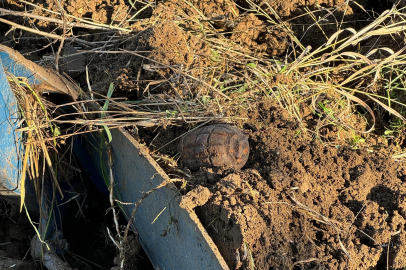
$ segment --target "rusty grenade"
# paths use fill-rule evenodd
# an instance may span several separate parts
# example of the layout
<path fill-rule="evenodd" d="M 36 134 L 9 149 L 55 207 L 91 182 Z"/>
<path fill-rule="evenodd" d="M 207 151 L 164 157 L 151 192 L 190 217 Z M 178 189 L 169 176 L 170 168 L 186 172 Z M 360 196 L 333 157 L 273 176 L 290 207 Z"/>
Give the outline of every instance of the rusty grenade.
<path fill-rule="evenodd" d="M 249 154 L 249 145 L 247 136 L 234 126 L 223 124 L 215 124 L 202 127 L 181 138 L 178 148 L 180 155 L 180 160 L 183 166 L 195 171 L 202 167 L 210 168 L 229 169 L 234 169 L 238 170 L 242 168 L 248 160 Z"/>

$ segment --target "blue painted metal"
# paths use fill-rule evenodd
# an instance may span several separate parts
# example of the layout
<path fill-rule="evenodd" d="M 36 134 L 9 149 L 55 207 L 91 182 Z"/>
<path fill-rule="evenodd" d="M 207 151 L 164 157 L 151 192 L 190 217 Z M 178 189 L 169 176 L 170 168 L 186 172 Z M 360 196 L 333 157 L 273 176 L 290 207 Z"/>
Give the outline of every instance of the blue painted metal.
<path fill-rule="evenodd" d="M 180 270 L 184 269 L 207 270 L 205 269 L 220 270 L 229 269 L 214 243 L 207 233 L 194 212 L 190 212 L 180 207 L 179 202 L 181 197 L 176 187 L 170 181 L 168 177 L 159 166 L 151 157 L 143 146 L 139 145 L 132 136 L 122 129 L 112 129 L 111 133 L 113 138 L 110 145 L 113 163 L 112 168 L 114 179 L 114 196 L 120 201 L 125 203 L 120 206 L 128 221 L 135 206 L 134 203 L 139 201 L 145 193 L 150 191 L 164 182 L 168 184 L 156 190 L 143 200 L 136 213 L 135 218 L 130 220 L 133 229 L 137 230 L 141 244 L 146 252 L 155 269 Z M 97 173 L 99 178 L 103 176 L 102 168 L 109 182 L 108 153 L 102 143 L 100 136 L 96 132 L 82 136 L 82 147 L 88 154 L 81 159 L 87 162 L 92 161 L 97 172 L 93 170 L 93 174 Z"/>
<path fill-rule="evenodd" d="M 0 141 L 0 194 L 6 194 L 19 196 L 20 192 L 19 187 L 20 172 L 21 158 L 23 151 L 21 144 L 21 135 L 16 130 L 19 121 L 17 100 L 12 92 L 3 68 L 3 54 L 0 54 L 1 58 L 0 59 L 0 133 L 2 137 Z"/>
<path fill-rule="evenodd" d="M 105 196 L 109 196 L 109 191 L 103 179 L 100 174 L 100 166 L 95 164 L 90 151 L 86 151 L 83 145 L 82 140 L 87 140 L 91 139 L 93 144 L 97 146 L 97 142 L 90 136 L 78 136 L 73 139 L 72 143 L 72 147 L 75 154 L 82 167 L 83 167 L 87 175 L 93 183 Z M 89 145 L 90 142 L 87 142 L 86 145 Z"/>
<path fill-rule="evenodd" d="M 130 220 L 133 228 L 139 232 L 140 241 L 152 263 L 156 269 L 204 269 L 224 270 L 228 268 L 221 255 L 194 212 L 189 212 L 179 206 L 180 196 L 174 184 L 169 184 L 152 193 L 142 202 L 136 213 L 135 218 Z M 5 69 L 17 76 L 25 76 L 33 85 L 42 83 L 42 77 L 35 72 L 36 68 L 34 63 L 17 61 L 0 47 L 0 132 L 1 136 L 0 143 L 0 194 L 19 203 L 20 187 L 20 170 L 23 151 L 20 134 L 16 131 L 19 122 L 17 102 L 11 90 L 5 73 Z M 150 156 L 146 150 L 141 146 L 127 133 L 123 129 L 111 131 L 113 138 L 111 145 L 112 150 L 115 197 L 122 202 L 131 203 L 137 202 L 147 192 L 170 179 Z M 103 166 L 108 173 L 107 153 L 102 151 L 101 139 L 96 132 L 79 138 L 74 141 L 74 151 L 93 181 L 104 193 L 108 194 L 102 175 Z M 47 220 L 43 218 L 39 225 L 40 233 L 52 237 L 51 233 L 57 231 L 55 227 L 46 230 Z M 35 192 L 26 191 L 26 203 L 29 208 L 36 204 Z M 128 220 L 134 208 L 134 204 L 121 204 L 122 209 Z M 54 194 L 45 192 L 43 201 L 47 201 Z M 45 213 L 49 213 L 49 205 L 43 204 L 42 208 Z M 27 190 L 31 181 L 26 180 Z M 49 80 L 48 85 L 53 85 Z"/>
<path fill-rule="evenodd" d="M 12 202 L 18 204 L 20 203 L 21 185 L 20 181 L 21 177 L 21 167 L 24 154 L 24 150 L 22 142 L 22 134 L 16 131 L 20 122 L 19 110 L 17 100 L 13 93 L 7 78 L 6 71 L 13 74 L 15 76 L 27 78 L 30 84 L 40 84 L 44 81 L 33 73 L 35 64 L 30 61 L 31 67 L 26 67 L 16 59 L 22 55 L 12 57 L 7 52 L 0 50 L 0 132 L 1 136 L 0 143 L 0 195 Z M 38 215 L 39 212 L 37 200 L 32 182 L 27 178 L 25 187 L 26 191 L 25 203 L 28 209 L 31 213 Z"/>
<path fill-rule="evenodd" d="M 0 196 L 4 197 L 15 204 L 20 204 L 21 185 L 20 181 L 24 151 L 22 134 L 16 131 L 19 126 L 21 120 L 17 100 L 13 93 L 7 78 L 6 72 L 12 73 L 15 77 L 23 77 L 27 79 L 30 85 L 39 85 L 46 82 L 45 74 L 44 70 L 35 64 L 25 59 L 18 53 L 3 46 L 0 49 L 0 153 Z M 57 232 L 60 237 L 62 233 L 57 230 L 61 223 L 60 217 L 63 218 L 64 209 L 69 205 L 57 208 L 61 212 L 56 215 L 52 215 L 51 221 L 48 219 L 48 215 L 52 198 L 54 192 L 50 181 L 46 181 L 41 206 L 43 215 L 39 226 L 40 233 L 47 239 Z M 39 207 L 32 181 L 26 176 L 25 185 L 25 204 L 30 213 L 39 216 Z M 61 183 L 61 187 L 65 190 L 65 195 L 66 199 L 74 196 L 70 186 L 66 184 L 65 188 Z M 60 202 L 60 196 L 57 192 L 55 201 Z M 51 86 L 51 81 L 47 83 Z"/>
<path fill-rule="evenodd" d="M 0 57 L 2 62 L 3 70 L 12 73 L 14 76 L 27 78 L 30 85 L 34 85 L 43 83 L 43 82 L 47 79 L 40 75 L 42 74 L 36 72 L 19 62 L 15 61 L 15 58 L 10 56 L 8 52 L 0 51 Z"/>
<path fill-rule="evenodd" d="M 51 71 L 47 70 L 24 58 L 21 54 L 14 50 L 4 45 L 0 45 L 0 58 L 2 61 L 2 71 L 11 73 L 15 76 L 20 77 L 24 77 L 32 87 L 36 87 L 40 91 L 45 91 L 49 93 L 56 93 L 69 95 L 71 98 L 76 99 L 79 94 L 79 89 L 69 81 L 65 80 L 60 76 L 56 74 Z"/>
<path fill-rule="evenodd" d="M 20 118 L 17 100 L 13 93 L 7 78 L 6 71 L 17 77 L 23 77 L 27 79 L 30 85 L 40 85 L 46 82 L 45 73 L 43 69 L 32 62 L 27 60 L 16 52 L 1 45 L 0 50 L 0 133 L 1 137 L 0 142 L 0 195 L 12 202 L 16 204 L 20 204 L 21 185 L 20 181 L 21 177 L 22 162 L 24 155 L 24 151 L 22 133 L 15 130 L 19 128 Z M 29 211 L 33 214 L 38 215 L 39 211 L 36 195 L 32 181 L 26 177 L 25 188 L 25 203 Z"/>

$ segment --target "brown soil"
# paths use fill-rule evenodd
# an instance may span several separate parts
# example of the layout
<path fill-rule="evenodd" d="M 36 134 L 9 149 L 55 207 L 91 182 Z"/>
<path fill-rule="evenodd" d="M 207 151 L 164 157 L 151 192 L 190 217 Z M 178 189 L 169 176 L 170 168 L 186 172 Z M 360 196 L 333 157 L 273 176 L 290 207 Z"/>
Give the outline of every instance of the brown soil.
<path fill-rule="evenodd" d="M 401 269 L 406 266 L 406 235 L 404 228 L 406 221 L 405 202 L 406 185 L 405 178 L 406 169 L 402 163 L 397 163 L 382 151 L 370 153 L 364 150 L 355 150 L 347 148 L 332 148 L 303 135 L 295 136 L 297 126 L 286 122 L 280 111 L 270 104 L 264 104 L 263 110 L 259 114 L 270 112 L 277 117 L 271 119 L 264 131 L 250 135 L 251 155 L 248 163 L 242 171 L 227 175 L 214 185 L 207 173 L 196 174 L 194 181 L 208 187 L 212 193 L 210 200 L 204 206 L 195 208 L 197 212 L 231 269 L 249 269 L 254 262 L 256 269 L 370 269 L 382 269 L 387 263 L 395 269 Z M 209 196 L 205 193 L 200 193 L 204 195 L 203 202 Z"/>
<path fill-rule="evenodd" d="M 359 8 L 358 4 L 366 8 L 371 8 L 373 2 L 365 0 L 357 4 L 350 3 L 348 7 L 342 4 L 347 1 L 287 1 L 269 1 L 269 8 L 264 8 L 268 13 L 271 6 L 278 12 L 285 24 L 269 25 L 267 18 L 248 12 L 244 12 L 232 1 L 225 0 L 213 1 L 193 1 L 170 0 L 158 3 L 148 20 L 153 26 L 141 27 L 135 24 L 131 27 L 141 30 L 135 37 L 123 42 L 118 50 L 122 47 L 128 51 L 135 51 L 148 59 L 127 54 L 105 55 L 98 57 L 94 55 L 88 55 L 89 69 L 93 89 L 106 95 L 109 83 L 114 82 L 120 92 L 115 92 L 116 96 L 124 95 L 131 99 L 160 94 L 174 94 L 180 97 L 191 95 L 196 96 L 202 91 L 195 82 L 179 81 L 179 74 L 175 74 L 168 66 L 183 70 L 196 79 L 205 80 L 208 76 L 212 76 L 207 68 L 211 65 L 212 54 L 204 37 L 197 38 L 192 32 L 202 34 L 198 24 L 186 20 L 176 21 L 182 18 L 191 18 L 201 15 L 205 17 L 200 23 L 228 36 L 230 40 L 253 52 L 266 53 L 270 56 L 282 56 L 287 50 L 290 42 L 287 31 L 291 31 L 302 40 L 303 45 L 309 45 L 316 48 L 326 42 L 328 37 L 335 33 L 339 27 L 351 27 L 355 29 L 361 29 L 372 16 Z M 309 8 L 319 18 L 330 14 L 326 10 L 334 11 L 335 17 L 327 17 L 325 21 L 315 24 L 314 20 L 304 9 Z M 98 41 L 102 37 L 89 35 L 90 41 Z M 240 6 L 247 7 L 247 3 L 243 1 L 236 2 Z M 83 84 L 87 84 L 82 76 Z"/>
<path fill-rule="evenodd" d="M 202 169 L 189 180 L 192 186 L 198 186 L 184 196 L 181 205 L 191 211 L 195 209 L 231 269 L 250 269 L 253 263 L 258 269 L 381 269 L 388 264 L 397 269 L 405 268 L 406 238 L 404 228 L 406 220 L 405 171 L 403 165 L 392 160 L 387 149 L 388 142 L 380 137 L 375 139 L 375 151 L 371 153 L 361 146 L 336 148 L 328 146 L 306 134 L 301 134 L 298 126 L 289 120 L 289 115 L 270 102 L 265 102 L 260 107 L 259 111 L 239 114 L 251 118 L 248 122 L 238 122 L 239 126 L 250 132 L 251 156 L 242 172 L 216 172 L 210 169 Z M 154 71 L 141 67 L 138 59 L 125 70 L 112 69 L 126 79 L 118 83 L 123 86 L 135 78 L 143 80 L 164 79 L 173 81 L 175 75 L 165 65 L 181 65 L 194 71 L 197 77 L 202 75 L 201 70 L 208 65 L 208 47 L 184 29 L 192 25 L 181 25 L 183 29 L 170 22 L 165 22 L 142 34 L 142 44 L 135 41 L 127 46 L 132 49 L 140 47 L 153 51 L 147 55 L 157 62 L 141 61 L 155 66 L 164 65 Z M 278 56 L 285 52 L 289 42 L 283 28 L 266 28 L 263 18 L 252 14 L 243 14 L 227 1 L 191 1 L 208 19 L 216 19 L 213 26 L 230 32 L 230 40 L 252 50 Z M 355 4 L 351 3 L 345 10 L 343 5 L 334 14 L 339 14 L 335 19 L 328 17 L 329 22 L 318 27 L 310 16 L 303 16 L 289 21 L 290 26 L 303 43 L 314 48 L 326 42 L 326 37 L 337 31 L 337 24 L 343 17 L 346 27 L 361 28 L 370 14 L 364 12 Z M 336 8 L 346 1 L 269 1 L 270 6 L 278 12 L 284 20 L 306 14 L 305 6 L 321 17 L 329 13 L 322 8 Z M 159 149 L 173 139 L 183 134 L 189 127 L 161 127 L 142 129 L 137 135 L 138 139 L 152 149 Z M 196 15 L 196 11 L 182 1 L 171 0 L 159 4 L 150 19 L 175 20 L 180 17 Z M 167 82 L 159 86 L 136 83 L 131 87 L 121 88 L 126 91 L 148 91 L 148 96 L 156 94 L 185 96 L 175 85 Z M 177 152 L 175 142 L 160 150 L 161 155 L 175 156 Z M 373 8 L 372 1 L 357 2 L 367 8 Z M 119 56 L 120 62 L 129 62 L 130 56 Z M 333 129 L 325 132 L 326 138 L 338 131 Z M 365 123 L 360 122 L 356 128 L 365 129 Z M 309 110 L 309 120 L 316 122 Z"/>
<path fill-rule="evenodd" d="M 117 25 L 122 24 L 123 20 L 129 16 L 130 10 L 128 5 L 122 0 L 96 0 L 91 2 L 78 0 L 76 1 L 70 1 L 62 0 L 60 2 L 62 7 L 67 14 L 80 18 L 86 18 L 91 19 L 95 22 L 107 24 Z M 56 2 L 47 0 L 40 1 L 39 0 L 36 4 L 42 7 L 56 12 L 60 12 L 60 7 Z M 38 21 L 38 24 L 43 27 L 49 26 L 49 22 L 45 21 Z M 49 17 L 48 13 L 40 10 L 41 9 L 36 9 L 36 13 L 42 15 L 46 15 Z M 55 15 L 55 19 L 60 16 Z M 71 21 L 73 19 L 66 18 Z"/>
<path fill-rule="evenodd" d="M 181 205 L 190 211 L 196 211 L 231 269 L 276 269 L 383 269 L 388 265 L 394 269 L 403 269 L 406 265 L 406 169 L 403 164 L 392 159 L 390 144 L 386 139 L 376 136 L 368 149 L 361 144 L 337 147 L 328 146 L 310 133 L 304 134 L 288 114 L 271 101 L 262 101 L 257 110 L 239 112 L 240 117 L 249 117 L 249 121 L 238 121 L 234 123 L 248 134 L 251 147 L 249 160 L 243 169 L 237 172 L 228 171 L 224 172 L 202 169 L 188 180 L 191 189 L 183 198 Z M 253 1 L 271 14 L 273 8 L 287 25 L 269 25 L 263 16 L 244 11 L 248 6 L 247 1 L 209 0 L 170 0 L 159 2 L 154 10 L 148 9 L 138 16 L 148 19 L 147 26 L 133 25 L 133 29 L 139 32 L 133 37 L 117 44 L 111 50 L 137 51 L 142 57 L 130 54 L 86 54 L 93 91 L 105 94 L 111 81 L 117 86 L 114 95 L 136 100 L 175 96 L 180 99 L 200 94 L 201 88 L 188 81 L 183 82 L 168 66 L 180 68 L 199 80 L 207 79 L 207 70 L 212 60 L 212 53 L 204 38 L 197 38 L 193 33 L 200 30 L 195 25 L 180 19 L 203 15 L 202 24 L 209 25 L 225 34 L 231 41 L 257 53 L 266 53 L 268 57 L 284 57 L 290 43 L 286 30 L 291 29 L 302 42 L 315 48 L 326 42 L 328 36 L 336 32 L 343 19 L 343 27 L 358 29 L 365 25 L 364 20 L 377 15 L 370 11 L 380 12 L 390 4 L 385 1 L 362 0 L 343 5 L 347 0 L 331 0 Z M 63 1 L 64 8 L 72 15 L 118 25 L 125 18 L 135 13 L 122 0 L 94 1 L 88 6 L 85 1 Z M 166 144 L 193 126 L 181 126 L 141 128 L 135 136 L 152 150 L 162 149 L 156 155 L 176 157 L 177 143 Z M 394 37 L 389 40 L 379 40 L 380 45 L 398 48 L 401 38 Z M 84 39 L 91 41 L 100 41 L 106 38 L 84 29 L 79 34 L 89 34 Z M 303 108 L 304 119 L 316 126 L 317 120 L 309 108 Z M 327 16 L 323 22 L 316 26 L 314 19 L 328 15 L 337 8 L 334 16 Z M 333 128 L 324 132 L 325 138 L 334 137 L 338 131 Z M 53 1 L 45 1 L 42 6 L 58 11 Z M 87 85 L 83 74 L 75 78 L 83 85 Z M 25 50 L 36 50 L 41 45 L 26 45 Z M 50 25 L 44 22 L 37 25 L 50 30 Z M 370 40 L 362 44 L 366 48 L 376 41 Z M 357 128 L 364 129 L 366 124 L 359 122 Z M 136 248 L 129 248 L 129 252 L 137 252 Z M 398 143 L 403 144 L 401 134 Z M 170 165 L 167 171 L 174 170 Z"/>

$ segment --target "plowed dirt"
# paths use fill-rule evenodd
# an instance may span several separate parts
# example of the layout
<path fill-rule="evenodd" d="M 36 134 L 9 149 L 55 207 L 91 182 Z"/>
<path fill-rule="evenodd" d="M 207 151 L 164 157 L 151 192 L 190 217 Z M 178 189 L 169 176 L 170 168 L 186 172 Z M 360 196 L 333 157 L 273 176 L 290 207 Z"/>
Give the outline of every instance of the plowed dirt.
<path fill-rule="evenodd" d="M 351 146 L 331 146 L 315 138 L 311 132 L 303 134 L 295 121 L 275 103 L 266 100 L 258 106 L 258 110 L 241 112 L 240 116 L 248 117 L 248 121 L 236 121 L 236 125 L 249 135 L 250 149 L 249 161 L 239 172 L 218 172 L 204 168 L 188 179 L 191 189 L 182 202 L 184 208 L 196 212 L 231 269 L 366 269 L 404 269 L 406 265 L 406 171 L 404 163 L 393 160 L 390 143 L 377 135 L 373 147 Z M 201 24 L 211 22 L 218 29 L 228 33 L 229 40 L 256 52 L 266 53 L 270 57 L 283 58 L 291 42 L 278 25 L 270 27 L 266 22 L 280 16 L 305 46 L 317 47 L 325 43 L 329 37 L 339 29 L 350 27 L 359 30 L 369 19 L 393 4 L 387 1 L 364 0 L 358 1 L 332 0 L 252 1 L 274 16 L 268 19 L 246 11 L 248 1 L 210 0 L 169 0 L 158 1 L 155 9 L 148 8 L 138 17 L 161 22 L 153 27 L 144 27 L 134 24 L 132 29 L 141 29 L 135 37 L 114 45 L 116 50 L 139 51 L 138 55 L 125 54 L 104 55 L 96 57 L 92 54 L 87 55 L 92 90 L 105 94 L 111 81 L 118 86 L 114 95 L 137 99 L 151 95 L 176 95 L 180 97 L 195 93 L 197 88 L 190 87 L 190 92 L 177 92 L 173 86 L 181 83 L 167 66 L 178 66 L 191 70 L 190 75 L 203 80 L 212 54 L 206 43 L 191 34 L 195 26 L 174 22 L 186 17 L 192 18 L 198 14 L 205 17 Z M 90 18 L 103 23 L 119 24 L 134 13 L 124 1 L 93 1 L 90 5 L 85 1 L 61 1 L 67 12 L 79 17 Z M 189 126 L 178 127 L 140 128 L 137 139 L 155 151 L 188 130 Z M 174 157 L 178 146 L 174 142 L 161 152 Z M 382 45 L 396 48 L 400 46 L 395 36 Z M 319 18 L 330 14 L 334 10 L 334 16 L 328 16 L 322 25 L 315 23 Z M 45 1 L 42 6 L 55 10 L 54 1 Z M 93 33 L 86 40 L 96 41 L 101 38 Z M 86 85 L 83 74 L 76 78 Z M 404 146 L 401 135 L 397 145 Z M 43 22 L 42 27 L 50 27 L 48 23 Z M 140 56 L 149 56 L 151 62 Z"/>
<path fill-rule="evenodd" d="M 213 185 L 207 173 L 199 173 L 194 181 L 210 188 L 212 195 L 210 199 L 203 207 L 197 207 L 196 211 L 222 253 L 231 269 L 250 269 L 253 263 L 257 269 L 352 269 L 383 269 L 388 263 L 395 269 L 401 269 L 406 266 L 406 235 L 404 231 L 406 220 L 405 210 L 406 172 L 403 163 L 396 162 L 383 151 L 371 152 L 346 148 L 332 148 L 312 139 L 307 136 L 297 135 L 295 125 L 286 120 L 276 106 L 270 106 L 265 104 L 260 114 L 273 116 L 264 131 L 250 135 L 251 155 L 248 163 L 242 171 L 230 174 L 225 177 L 216 176 L 220 181 Z"/>

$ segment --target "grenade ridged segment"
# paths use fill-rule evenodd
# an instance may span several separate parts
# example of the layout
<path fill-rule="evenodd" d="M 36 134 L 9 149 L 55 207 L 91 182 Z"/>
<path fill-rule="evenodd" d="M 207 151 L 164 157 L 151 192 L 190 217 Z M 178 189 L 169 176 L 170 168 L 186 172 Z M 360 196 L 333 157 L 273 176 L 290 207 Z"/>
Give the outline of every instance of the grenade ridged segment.
<path fill-rule="evenodd" d="M 210 168 L 229 169 L 234 169 L 238 170 L 242 168 L 248 160 L 249 154 L 249 145 L 247 136 L 241 132 L 238 128 L 224 124 L 216 124 L 200 128 L 185 136 L 181 140 L 178 147 L 180 154 L 180 160 L 183 166 L 187 167 L 192 170 L 197 170 L 202 167 Z"/>

